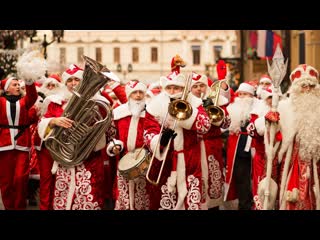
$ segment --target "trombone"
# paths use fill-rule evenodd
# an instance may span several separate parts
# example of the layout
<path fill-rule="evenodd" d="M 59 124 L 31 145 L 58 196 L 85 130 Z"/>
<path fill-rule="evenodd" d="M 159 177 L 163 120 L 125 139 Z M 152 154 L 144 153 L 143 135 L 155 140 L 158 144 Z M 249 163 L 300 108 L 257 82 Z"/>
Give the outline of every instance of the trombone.
<path fill-rule="evenodd" d="M 182 96 L 181 99 L 177 99 L 173 101 L 169 104 L 167 113 L 166 114 L 164 119 L 163 119 L 160 131 L 161 134 L 155 148 L 153 151 L 152 158 L 151 156 L 149 167 L 146 174 L 146 178 L 150 183 L 154 185 L 158 185 L 159 184 L 163 169 L 167 156 L 170 146 L 172 139 L 172 138 L 169 139 L 168 144 L 164 147 L 165 151 L 162 154 L 162 161 L 158 175 L 156 180 L 152 180 L 149 175 L 150 174 L 150 170 L 154 160 L 155 154 L 159 146 L 160 141 L 162 136 L 164 125 L 169 114 L 175 119 L 173 125 L 172 129 L 174 132 L 177 122 L 180 120 L 185 120 L 191 117 L 193 111 L 192 107 L 190 103 L 186 101 L 186 99 L 188 95 L 191 84 L 192 76 L 192 74 L 189 74 L 185 88 Z"/>
<path fill-rule="evenodd" d="M 218 106 L 218 101 L 220 93 L 221 85 L 223 81 L 217 81 L 211 85 L 210 89 L 210 93 L 208 97 L 209 98 L 214 98 L 214 104 L 209 106 L 205 109 L 210 119 L 212 125 L 216 126 L 220 126 L 225 117 L 225 113 L 222 108 Z"/>

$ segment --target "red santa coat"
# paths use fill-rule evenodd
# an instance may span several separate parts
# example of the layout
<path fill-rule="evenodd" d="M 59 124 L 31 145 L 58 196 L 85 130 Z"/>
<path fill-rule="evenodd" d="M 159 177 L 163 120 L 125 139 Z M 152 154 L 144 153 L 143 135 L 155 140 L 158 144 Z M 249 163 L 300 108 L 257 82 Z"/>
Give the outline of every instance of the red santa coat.
<path fill-rule="evenodd" d="M 15 141 L 14 138 L 18 133 L 20 129 L 14 128 L 6 128 L 0 127 L 0 137 L 1 135 L 0 144 L 0 151 L 3 151 L 15 149 L 22 151 L 29 151 L 31 146 L 31 135 L 29 127 L 30 123 L 28 112 L 35 102 L 38 96 L 36 91 L 35 84 L 26 85 L 26 95 L 16 102 L 16 109 L 15 122 L 12 122 L 12 117 L 10 109 L 10 102 L 6 100 L 6 98 L 0 96 L 0 126 L 26 126 L 26 128 L 20 137 Z"/>
<path fill-rule="evenodd" d="M 288 171 L 286 173 L 283 169 L 283 175 L 285 175 L 285 182 L 281 178 L 280 199 L 280 210 L 313 210 L 317 208 L 315 190 L 317 187 L 315 184 L 315 177 L 319 178 L 319 159 L 315 159 L 310 161 L 301 158 L 299 154 L 299 143 L 296 139 L 297 130 L 298 130 L 296 118 L 296 114 L 304 114 L 302 113 L 296 113 L 293 108 L 293 105 L 290 98 L 279 102 L 278 111 L 280 114 L 280 119 L 279 123 L 281 128 L 282 138 L 282 142 L 278 157 L 282 160 L 282 164 L 286 161 L 290 162 Z M 282 188 L 284 188 L 284 192 L 282 193 Z"/>
<path fill-rule="evenodd" d="M 34 83 L 30 85 L 26 85 L 26 95 L 20 99 L 15 104 L 15 122 L 12 121 L 11 110 L 11 105 L 9 101 L 7 101 L 5 97 L 0 97 L 0 127 L 0 137 L 1 135 L 0 144 L 0 189 L 1 191 L 0 196 L 0 205 L 4 204 L 2 208 L 9 209 L 21 210 L 26 208 L 27 189 L 27 185 L 29 174 L 29 153 L 31 146 L 31 138 L 30 127 L 31 121 L 28 116 L 29 110 L 35 102 L 37 98 L 37 94 Z M 24 128 L 22 133 L 17 140 L 14 139 L 21 130 L 16 128 L 7 128 L 10 126 L 19 126 Z"/>
<path fill-rule="evenodd" d="M 133 117 L 129 109 L 128 103 L 119 106 L 113 110 L 114 122 L 117 130 L 116 139 L 119 143 L 123 145 L 123 150 L 120 155 L 121 158 L 130 151 L 143 147 L 144 143 L 143 132 L 144 134 L 144 126 L 145 110 L 141 114 L 139 118 Z M 146 179 L 144 175 L 133 180 L 127 180 L 120 174 L 117 168 L 116 185 L 116 199 L 115 210 L 148 210 L 150 202 L 149 197 L 146 190 Z M 110 153 L 111 147 L 113 147 L 113 144 L 109 144 L 107 151 Z"/>
<path fill-rule="evenodd" d="M 99 141 L 95 149 L 83 163 L 77 166 L 68 168 L 61 166 L 60 164 L 54 165 L 52 171 L 56 172 L 55 183 L 55 187 L 53 201 L 53 210 L 79 210 L 96 209 L 94 210 L 102 209 L 104 203 L 103 194 L 103 183 L 104 175 L 102 154 L 100 150 L 105 146 L 105 135 L 102 138 L 103 141 Z M 45 141 L 51 134 L 46 135 L 46 131 L 49 123 L 52 118 L 61 116 L 64 110 L 66 102 L 63 97 L 57 95 L 57 102 L 51 102 L 46 113 L 39 123 L 38 131 L 41 138 Z"/>
<path fill-rule="evenodd" d="M 211 125 L 207 114 L 199 102 L 201 100 L 189 94 L 187 101 L 192 104 L 193 112 L 191 117 L 185 120 L 178 121 L 175 130 L 177 136 L 172 142 L 164 167 L 161 179 L 158 186 L 151 186 L 150 201 L 151 209 L 201 209 L 202 178 L 201 165 L 201 151 L 200 142 L 197 135 L 207 133 Z M 160 137 L 160 127 L 167 112 L 170 101 L 169 97 L 163 92 L 156 96 L 147 106 L 147 110 L 145 122 L 145 137 L 146 143 L 150 150 L 155 150 L 155 163 L 150 172 L 151 178 L 155 180 L 155 176 L 159 171 L 159 167 L 164 159 L 160 152 L 160 148 L 155 148 Z M 166 124 L 172 128 L 174 120 L 169 117 Z"/>

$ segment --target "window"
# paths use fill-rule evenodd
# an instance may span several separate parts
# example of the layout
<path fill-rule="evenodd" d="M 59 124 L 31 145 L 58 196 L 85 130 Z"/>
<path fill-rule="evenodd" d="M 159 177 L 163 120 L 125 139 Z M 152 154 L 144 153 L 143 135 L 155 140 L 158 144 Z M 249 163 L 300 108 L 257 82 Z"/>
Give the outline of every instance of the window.
<path fill-rule="evenodd" d="M 82 58 L 84 54 L 84 48 L 82 47 L 78 47 L 77 52 L 77 61 L 78 63 L 82 63 L 83 62 L 83 58 Z"/>
<path fill-rule="evenodd" d="M 132 62 L 134 63 L 138 63 L 139 61 L 139 49 L 137 47 L 133 47 L 132 50 Z"/>
<path fill-rule="evenodd" d="M 233 45 L 232 48 L 232 54 L 234 57 L 237 53 L 237 46 Z"/>
<path fill-rule="evenodd" d="M 151 50 L 151 62 L 153 63 L 157 63 L 158 61 L 158 48 L 154 47 L 152 47 Z"/>
<path fill-rule="evenodd" d="M 60 63 L 61 65 L 65 65 L 66 63 L 66 48 L 65 47 L 61 47 L 60 50 Z"/>
<path fill-rule="evenodd" d="M 214 58 L 216 61 L 220 59 L 221 58 L 221 54 L 223 47 L 221 45 L 218 45 L 214 46 L 214 51 L 213 49 L 214 53 Z"/>
<path fill-rule="evenodd" d="M 96 61 L 98 62 L 102 62 L 102 48 L 101 47 L 97 47 L 96 50 Z"/>
<path fill-rule="evenodd" d="M 114 50 L 114 63 L 120 63 L 120 48 L 119 47 L 115 47 Z"/>
<path fill-rule="evenodd" d="M 193 61 L 193 65 L 199 65 L 200 63 L 200 46 L 192 46 Z"/>

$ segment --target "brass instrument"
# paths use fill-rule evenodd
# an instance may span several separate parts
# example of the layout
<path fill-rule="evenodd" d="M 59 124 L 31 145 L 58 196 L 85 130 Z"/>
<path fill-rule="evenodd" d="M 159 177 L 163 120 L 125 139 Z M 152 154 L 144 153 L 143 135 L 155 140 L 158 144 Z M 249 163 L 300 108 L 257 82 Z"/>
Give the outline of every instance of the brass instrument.
<path fill-rule="evenodd" d="M 216 81 L 215 83 L 211 85 L 210 89 L 210 93 L 208 97 L 213 99 L 214 97 L 214 104 L 207 107 L 206 106 L 206 111 L 210 119 L 212 125 L 216 126 L 220 126 L 225 117 L 225 114 L 222 108 L 218 106 L 218 102 L 222 81 Z"/>
<path fill-rule="evenodd" d="M 174 119 L 175 119 L 173 125 L 172 130 L 175 130 L 176 125 L 178 120 L 185 120 L 191 117 L 193 111 L 192 107 L 190 103 L 186 101 L 187 96 L 189 91 L 186 90 L 190 89 L 190 87 L 192 78 L 192 74 L 189 75 L 182 97 L 180 98 L 182 99 L 177 99 L 171 102 L 168 107 L 168 110 L 162 123 L 160 131 L 161 134 L 152 155 L 147 173 L 146 174 L 146 178 L 150 183 L 154 185 L 158 185 L 159 184 L 163 169 L 167 156 L 170 146 L 172 138 L 170 138 L 168 143 L 166 147 L 164 148 L 165 150 L 163 154 L 162 152 L 162 161 L 159 173 L 158 174 L 157 178 L 155 181 L 151 179 L 150 179 L 149 175 L 151 167 L 152 166 L 155 155 L 155 153 L 158 148 L 161 138 L 164 126 L 169 113 Z"/>
<path fill-rule="evenodd" d="M 62 116 L 74 120 L 73 126 L 71 128 L 55 127 L 50 137 L 46 140 L 45 145 L 49 151 L 54 161 L 56 161 L 62 165 L 68 167 L 72 167 L 81 164 L 89 155 L 93 150 L 97 143 L 105 133 L 111 124 L 112 114 L 111 109 L 105 102 L 91 99 L 98 91 L 110 81 L 109 78 L 102 74 L 102 72 L 111 72 L 107 68 L 103 66 L 89 57 L 83 56 L 85 63 L 85 67 L 82 80 L 77 87 L 67 105 Z M 100 110 L 104 112 L 105 116 L 100 113 Z"/>

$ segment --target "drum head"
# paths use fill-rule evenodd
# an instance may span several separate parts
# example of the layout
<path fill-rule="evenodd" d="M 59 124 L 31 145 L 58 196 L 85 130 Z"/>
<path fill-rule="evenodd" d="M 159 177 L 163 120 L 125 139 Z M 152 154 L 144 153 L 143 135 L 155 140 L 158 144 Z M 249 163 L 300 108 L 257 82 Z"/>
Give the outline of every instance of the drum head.
<path fill-rule="evenodd" d="M 147 153 L 146 154 L 146 149 L 137 148 L 134 152 L 129 152 L 124 156 L 120 159 L 118 167 L 119 171 L 125 171 L 129 169 L 133 168 L 141 163 L 145 158 Z"/>

